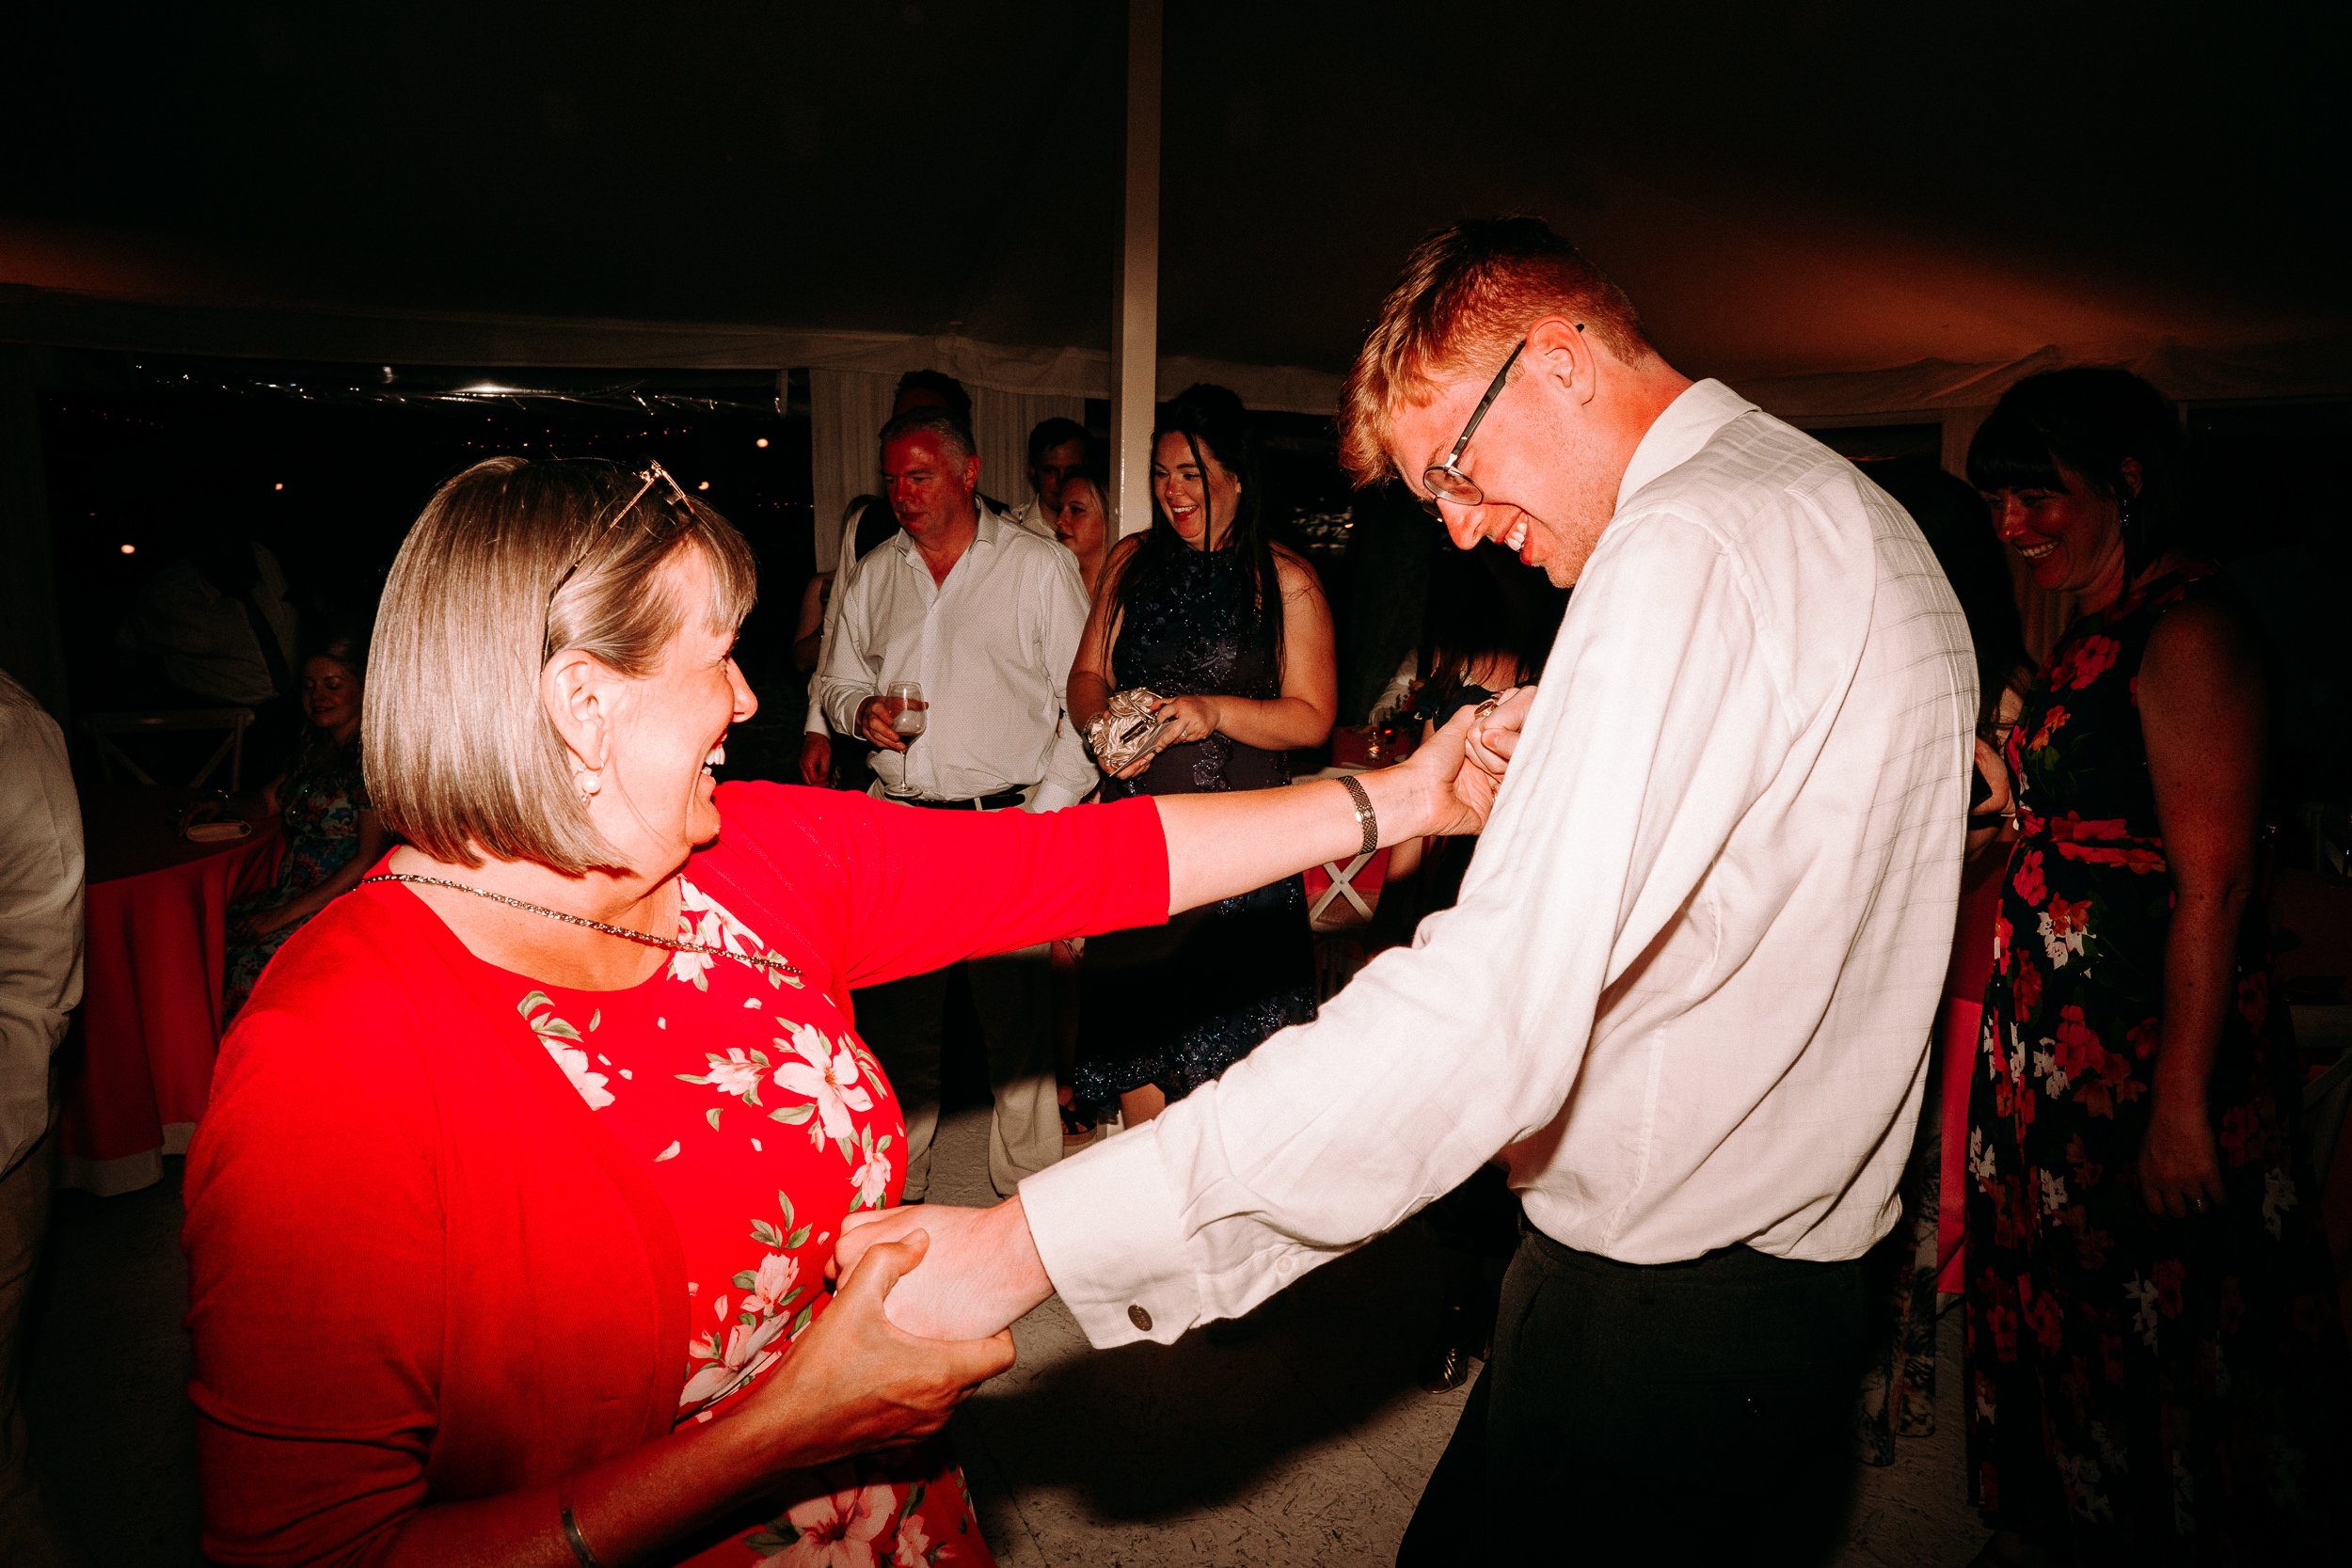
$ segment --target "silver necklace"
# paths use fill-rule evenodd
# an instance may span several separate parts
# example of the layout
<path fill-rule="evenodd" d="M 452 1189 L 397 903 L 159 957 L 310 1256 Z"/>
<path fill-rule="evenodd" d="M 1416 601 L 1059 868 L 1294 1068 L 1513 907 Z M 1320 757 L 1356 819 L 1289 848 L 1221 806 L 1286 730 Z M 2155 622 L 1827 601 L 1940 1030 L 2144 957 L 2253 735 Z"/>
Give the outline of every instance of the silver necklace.
<path fill-rule="evenodd" d="M 666 938 L 564 912 L 507 895 L 451 880 L 409 874 L 384 873 L 360 879 L 361 883 L 398 882 L 433 886 L 463 893 L 622 939 L 675 952 L 730 958 L 760 970 L 787 976 L 797 984 L 803 979 L 796 966 L 775 953 L 755 956 L 683 940 Z"/>

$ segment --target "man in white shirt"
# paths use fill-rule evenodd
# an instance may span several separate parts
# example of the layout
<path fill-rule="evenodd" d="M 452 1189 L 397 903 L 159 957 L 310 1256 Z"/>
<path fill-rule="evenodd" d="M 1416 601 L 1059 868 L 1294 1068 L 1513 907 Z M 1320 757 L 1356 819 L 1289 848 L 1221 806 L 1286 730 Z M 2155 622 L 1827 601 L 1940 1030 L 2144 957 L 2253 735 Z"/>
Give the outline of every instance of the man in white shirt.
<path fill-rule="evenodd" d="M 1713 381 L 1692 384 L 1656 355 L 1625 294 L 1535 219 L 1459 224 L 1417 247 L 1348 380 L 1343 452 L 1359 481 L 1396 472 L 1464 547 L 1494 538 L 1576 593 L 1457 905 L 1370 965 L 1323 1009 L 1154 1120 L 1033 1179 L 997 1210 L 891 1216 L 844 1235 L 843 1268 L 875 1237 L 920 1226 L 932 1248 L 892 1296 L 892 1316 L 914 1332 L 960 1337 L 1005 1323 L 1057 1288 L 1094 1344 L 1171 1338 L 1198 1322 L 1242 1313 L 1300 1274 L 1391 1227 L 1495 1157 L 1506 1164 L 1532 1227 L 1507 1277 L 1494 1350 L 1399 1560 L 1480 1560 L 1513 1548 L 1645 1561 L 1797 1550 L 1832 1522 L 1867 1307 L 1861 1257 L 1893 1225 L 1954 917 L 1976 694 L 1969 639 L 1955 600 L 1911 519 L 1848 463 Z"/>
<path fill-rule="evenodd" d="M 1047 541 L 1060 543 L 1056 522 L 1059 510 L 1062 486 L 1071 476 L 1083 471 L 1087 464 L 1089 441 L 1084 427 L 1070 419 L 1057 417 L 1041 421 L 1030 433 L 1027 442 L 1027 474 L 1032 493 L 1030 499 L 1009 515 L 1015 524 Z"/>
<path fill-rule="evenodd" d="M 818 688 L 834 635 L 841 596 L 861 561 L 898 529 L 886 497 L 860 495 L 851 499 L 840 519 L 841 538 L 832 579 L 824 594 L 818 655 L 810 681 L 800 769 L 803 783 L 820 788 L 834 779 L 834 738 L 823 715 Z M 940 408 L 949 414 L 969 436 L 972 426 L 972 398 L 957 379 L 934 369 L 910 371 L 900 376 L 894 392 L 892 418 L 918 407 Z M 843 782 L 843 788 L 864 784 L 863 769 L 852 765 L 842 769 L 857 783 Z"/>
<path fill-rule="evenodd" d="M 28 1475 L 25 1425 L 19 1404 L 20 1328 L 48 1218 L 54 1150 L 47 1137 L 55 1109 L 54 1056 L 83 987 L 84 848 L 78 806 L 60 727 L 22 687 L 0 672 L 0 1562 L 33 1568 L 81 1561 Z"/>
<path fill-rule="evenodd" d="M 944 409 L 915 408 L 892 419 L 882 435 L 884 486 L 901 531 L 872 550 L 839 598 L 839 617 L 816 685 L 819 706 L 834 730 L 870 741 L 879 794 L 928 808 L 1052 810 L 1073 803 L 1095 785 L 1096 774 L 1064 712 L 1066 682 L 1088 610 L 1074 559 L 1066 549 L 1022 531 L 977 499 L 980 465 L 966 429 Z M 989 1169 L 1000 1195 L 1059 1157 L 1061 1146 L 1051 1046 L 1048 948 L 1042 945 L 965 966 L 985 1041 L 994 1099 Z M 924 1194 L 938 1111 L 939 1057 L 949 973 L 944 970 L 858 993 L 860 1029 L 886 1067 L 908 1115 L 907 1185 L 912 1198 Z M 897 733 L 890 687 L 917 682 L 926 704 L 925 727 L 912 741 Z"/>

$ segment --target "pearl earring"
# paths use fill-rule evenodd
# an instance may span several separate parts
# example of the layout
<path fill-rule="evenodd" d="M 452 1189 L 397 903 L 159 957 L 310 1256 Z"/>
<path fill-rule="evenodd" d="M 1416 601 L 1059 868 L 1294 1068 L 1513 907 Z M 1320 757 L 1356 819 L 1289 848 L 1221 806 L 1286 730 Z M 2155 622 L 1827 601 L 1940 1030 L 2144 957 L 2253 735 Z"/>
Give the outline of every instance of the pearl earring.
<path fill-rule="evenodd" d="M 592 798 L 599 792 L 601 785 L 601 778 L 598 770 L 583 768 L 577 773 L 576 781 L 580 791 L 584 798 Z"/>

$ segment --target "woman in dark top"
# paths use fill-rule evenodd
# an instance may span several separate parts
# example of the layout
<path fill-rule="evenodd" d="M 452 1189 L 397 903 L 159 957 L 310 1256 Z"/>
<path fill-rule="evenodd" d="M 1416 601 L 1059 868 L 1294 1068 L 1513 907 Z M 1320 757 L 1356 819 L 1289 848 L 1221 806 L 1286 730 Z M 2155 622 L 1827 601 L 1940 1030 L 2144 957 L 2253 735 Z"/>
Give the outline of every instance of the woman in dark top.
<path fill-rule="evenodd" d="M 1120 689 L 1146 688 L 1161 698 L 1159 750 L 1104 783 L 1103 798 L 1247 790 L 1288 783 L 1284 752 L 1324 743 L 1337 709 L 1331 617 L 1318 580 L 1305 559 L 1267 539 L 1248 419 L 1239 400 L 1223 388 L 1198 386 L 1171 403 L 1153 439 L 1152 529 L 1117 545 L 1104 566 L 1067 691 L 1071 720 L 1086 726 Z M 1166 927 L 1094 937 L 1086 951 L 1076 1098 L 1085 1105 L 1119 1103 L 1130 1126 L 1213 1078 L 1277 1029 L 1313 1016 L 1312 952 L 1302 887 L 1295 877 L 1183 917 Z"/>
<path fill-rule="evenodd" d="M 308 726 L 295 763 L 265 789 L 265 800 L 283 827 L 285 844 L 273 886 L 238 901 L 228 911 L 223 1023 L 236 1016 L 272 956 L 305 922 L 356 884 L 363 869 L 383 854 L 387 840 L 365 789 L 358 741 L 366 654 L 365 639 L 340 635 L 322 644 L 301 666 L 300 697 Z"/>
<path fill-rule="evenodd" d="M 1486 541 L 1470 550 L 1440 550 L 1432 562 L 1409 718 L 1418 721 L 1417 741 L 1425 741 L 1463 708 L 1539 679 L 1570 596 L 1500 546 Z M 1421 1218 L 1438 1241 L 1438 1307 L 1416 1359 L 1417 1381 L 1432 1393 L 1451 1390 L 1470 1381 L 1472 1360 L 1488 1356 L 1502 1273 L 1520 1239 L 1520 1208 L 1501 1165 L 1490 1163 L 1423 1210 Z M 1406 840 L 1392 848 L 1382 896 L 1374 914 L 1369 951 L 1409 942 L 1422 919 L 1455 904 L 1470 856 L 1454 853 L 1442 838 Z"/>
<path fill-rule="evenodd" d="M 2174 413 L 2149 385 L 2120 370 L 2084 368 L 2027 378 L 2007 393 L 1970 448 L 1970 479 L 1992 501 L 1995 530 L 2044 588 L 2074 594 L 2079 611 L 2033 681 L 2007 746 L 2019 832 L 2002 883 L 1969 1117 L 1965 1284 L 1972 1491 L 1996 1534 L 1982 1560 L 2134 1563 L 2347 1561 L 2337 1527 L 2344 1498 L 2344 1349 L 2295 1133 L 2298 1069 L 2268 986 L 2257 838 L 2265 703 L 2250 631 L 2207 563 L 2180 549 L 2180 432 Z"/>

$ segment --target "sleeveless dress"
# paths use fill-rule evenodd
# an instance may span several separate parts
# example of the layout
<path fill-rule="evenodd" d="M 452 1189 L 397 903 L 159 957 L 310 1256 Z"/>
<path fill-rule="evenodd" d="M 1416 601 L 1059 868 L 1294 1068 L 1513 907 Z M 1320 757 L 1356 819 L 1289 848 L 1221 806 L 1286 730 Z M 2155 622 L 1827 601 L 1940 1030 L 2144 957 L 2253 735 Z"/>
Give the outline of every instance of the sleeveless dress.
<path fill-rule="evenodd" d="M 2343 1342 L 2296 1144 L 2296 1068 L 2281 1013 L 2271 1006 L 2262 919 L 2249 919 L 2208 1095 L 2227 1197 L 2214 1211 L 2173 1221 L 2145 1210 L 2137 1170 L 2151 1109 L 2172 892 L 2137 705 L 2137 677 L 2152 631 L 2165 611 L 2218 592 L 2208 568 L 2171 572 L 2070 627 L 2038 676 L 2007 747 L 2021 831 L 2004 878 L 1969 1110 L 1965 1290 L 1971 1491 L 1990 1523 L 2055 1543 L 2086 1563 L 2305 1562 L 2343 1481 L 2339 1422 L 2347 1408 Z"/>
<path fill-rule="evenodd" d="M 1312 947 L 1302 879 L 1295 877 L 1184 914 L 1161 927 L 1089 938 L 1083 961 L 1077 1079 L 1073 1095 L 1081 1105 L 1107 1111 L 1123 1092 L 1152 1083 L 1173 1101 L 1216 1077 L 1275 1031 L 1315 1016 Z M 1280 673 L 1272 648 L 1232 624 L 1227 609 L 1245 562 L 1234 549 L 1206 552 L 1187 547 L 1177 552 L 1169 574 L 1126 605 L 1112 658 L 1119 688 L 1145 687 L 1163 697 L 1224 694 L 1264 701 L 1280 695 Z M 1104 781 L 1102 799 L 1244 790 L 1288 784 L 1285 753 L 1248 747 L 1220 733 L 1162 751 L 1137 779 Z"/>

